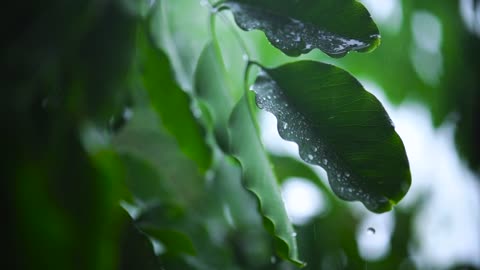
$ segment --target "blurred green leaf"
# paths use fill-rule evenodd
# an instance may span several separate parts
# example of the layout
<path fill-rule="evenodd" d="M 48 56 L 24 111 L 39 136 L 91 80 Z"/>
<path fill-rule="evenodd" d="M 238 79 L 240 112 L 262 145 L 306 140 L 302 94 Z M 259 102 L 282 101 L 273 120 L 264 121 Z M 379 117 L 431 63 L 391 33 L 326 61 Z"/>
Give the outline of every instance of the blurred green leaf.
<path fill-rule="evenodd" d="M 124 217 L 127 221 L 123 229 L 121 241 L 121 249 L 119 261 L 119 269 L 124 270 L 132 270 L 136 269 L 155 270 L 161 269 L 161 265 L 159 260 L 155 254 L 153 246 L 148 236 L 138 229 L 133 220 L 125 212 Z"/>
<path fill-rule="evenodd" d="M 210 149 L 205 142 L 204 132 L 190 109 L 191 105 L 191 99 L 186 93 L 179 88 L 172 75 L 169 61 L 165 54 L 158 48 L 154 47 L 153 43 L 150 38 L 149 33 L 146 34 L 138 30 L 138 40 L 141 75 L 144 87 L 148 92 L 151 103 L 168 131 L 173 134 L 178 142 L 180 147 L 185 154 L 197 162 L 202 170 L 207 170 L 210 166 L 212 158 L 212 154 Z"/>
<path fill-rule="evenodd" d="M 207 109 L 210 113 L 211 118 L 213 125 L 213 130 L 217 143 L 223 151 L 228 152 L 228 131 L 227 127 L 228 123 L 228 119 L 234 106 L 235 101 L 230 91 L 230 87 L 226 81 L 224 67 L 222 66 L 221 57 L 217 52 L 214 44 L 210 42 L 205 47 L 200 57 L 195 73 L 195 91 L 198 96 L 199 100 L 206 104 Z"/>
<path fill-rule="evenodd" d="M 121 154 L 121 158 L 125 172 L 126 189 L 134 196 L 134 198 L 140 201 L 144 204 L 148 205 L 171 197 L 169 190 L 165 184 L 164 176 L 161 173 L 161 168 L 157 168 L 148 161 L 134 155 L 127 153 Z"/>
<path fill-rule="evenodd" d="M 404 196 L 410 186 L 411 179 L 408 161 L 402 141 L 395 131 L 390 119 L 379 101 L 362 87 L 358 81 L 345 71 L 330 65 L 311 61 L 301 61 L 271 69 L 265 68 L 256 80 L 253 89 L 257 93 L 256 100 L 258 106 L 274 114 L 278 120 L 278 130 L 281 138 L 298 143 L 301 158 L 305 161 L 325 168 L 328 174 L 330 184 L 336 195 L 345 200 L 360 200 L 370 211 L 383 212 L 388 210 Z"/>
<path fill-rule="evenodd" d="M 196 163 L 186 156 L 179 148 L 174 138 L 163 130 L 161 121 L 146 100 L 141 101 L 137 99 L 137 106 L 133 110 L 133 116 L 126 126 L 113 139 L 113 143 L 118 152 L 123 156 L 128 155 L 144 161 L 150 165 L 139 165 L 143 167 L 148 166 L 154 166 L 156 173 L 150 171 L 147 176 L 152 177 L 158 176 L 158 180 L 150 179 L 135 180 L 136 178 L 145 177 L 144 172 L 136 171 L 140 175 L 130 176 L 134 178 L 130 181 L 142 181 L 151 183 L 152 193 L 156 192 L 153 188 L 165 188 L 164 192 L 159 190 L 157 194 L 163 194 L 165 195 L 156 199 L 160 201 L 164 201 L 171 198 L 182 205 L 187 205 L 196 202 L 201 199 L 201 195 L 203 191 L 203 179 Z M 141 192 L 145 192 L 137 189 L 132 191 Z M 136 166 L 139 164 L 130 164 L 130 166 Z M 157 186 L 156 181 L 161 181 Z"/>
<path fill-rule="evenodd" d="M 242 166 L 243 172 L 243 182 L 245 187 L 255 195 L 258 200 L 259 208 L 262 215 L 265 228 L 276 238 L 276 246 L 279 256 L 290 261 L 299 266 L 303 266 L 303 263 L 298 259 L 296 238 L 292 225 L 289 220 L 281 197 L 280 190 L 268 159 L 258 135 L 249 106 L 248 96 L 245 95 L 236 105 L 229 120 L 229 125 L 231 145 L 231 152 L 234 157 L 238 159 Z"/>
<path fill-rule="evenodd" d="M 143 231 L 148 235 L 154 239 L 161 242 L 167 248 L 167 252 L 174 254 L 181 253 L 189 254 L 195 256 L 196 252 L 192 242 L 188 236 L 181 232 L 173 229 L 168 229 L 153 227 L 151 227 L 142 227 L 142 231 Z"/>
<path fill-rule="evenodd" d="M 360 2 L 349 0 L 303 1 L 279 0 L 228 0 L 221 4 L 219 8 L 227 8 L 231 10 L 239 27 L 246 31 L 258 29 L 263 31 L 272 45 L 281 50 L 286 54 L 292 56 L 297 56 L 317 48 L 329 55 L 335 57 L 341 57 L 350 51 L 369 51 L 375 49 L 380 43 L 379 32 L 369 13 Z"/>

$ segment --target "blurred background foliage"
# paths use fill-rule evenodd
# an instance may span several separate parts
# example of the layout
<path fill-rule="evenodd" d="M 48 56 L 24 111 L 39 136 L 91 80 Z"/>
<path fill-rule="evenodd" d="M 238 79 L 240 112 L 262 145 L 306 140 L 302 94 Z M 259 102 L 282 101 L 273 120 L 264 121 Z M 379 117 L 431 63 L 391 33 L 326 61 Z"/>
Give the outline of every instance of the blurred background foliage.
<path fill-rule="evenodd" d="M 208 130 L 211 120 L 207 110 L 193 98 L 194 73 L 201 51 L 210 38 L 208 19 L 210 6 L 197 0 L 158 1 L 102 0 L 67 1 L 50 0 L 39 2 L 31 1 L 7 4 L 2 10 L 2 88 L 1 109 L 4 116 L 1 138 L 4 155 L 2 166 L 2 195 L 6 223 L 5 246 L 13 255 L 3 253 L 2 269 L 294 269 L 292 265 L 284 262 L 276 256 L 273 240 L 264 230 L 255 199 L 241 185 L 241 169 L 237 162 L 223 153 Z M 452 1 L 386 1 L 364 0 L 382 32 L 382 45 L 371 54 L 352 53 L 341 59 L 331 59 L 317 50 L 299 58 L 331 62 L 378 86 L 394 105 L 417 101 L 427 108 L 434 126 L 453 122 L 458 153 L 477 174 L 480 167 L 479 119 L 480 85 L 478 53 L 480 45 L 480 2 L 472 0 Z M 307 269 L 479 269 L 479 257 L 458 256 L 443 264 L 434 264 L 418 255 L 419 237 L 415 232 L 416 220 L 428 194 L 406 207 L 400 206 L 388 215 L 394 221 L 386 237 L 389 248 L 375 258 L 365 255 L 359 242 L 368 232 L 364 226 L 367 214 L 354 205 L 337 200 L 325 185 L 324 174 L 289 156 L 272 153 L 271 163 L 283 187 L 294 177 L 303 179 L 321 194 L 324 207 L 301 222 L 295 222 L 300 258 L 307 263 Z M 222 12 L 215 28 L 227 68 L 226 76 L 235 89 L 243 89 L 244 51 L 236 35 L 243 39 L 252 58 L 269 67 L 299 59 L 287 57 L 271 46 L 259 30 L 246 33 L 236 29 L 229 12 Z M 379 227 L 366 237 L 373 241 L 381 234 Z M 478 201 L 474 201 L 469 211 L 478 212 Z"/>

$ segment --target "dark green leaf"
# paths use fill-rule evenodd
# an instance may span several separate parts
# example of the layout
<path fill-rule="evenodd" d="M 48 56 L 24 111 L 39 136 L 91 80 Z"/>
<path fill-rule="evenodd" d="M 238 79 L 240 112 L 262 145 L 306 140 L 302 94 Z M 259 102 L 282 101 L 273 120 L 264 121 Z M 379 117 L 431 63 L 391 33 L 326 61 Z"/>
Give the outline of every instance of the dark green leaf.
<path fill-rule="evenodd" d="M 353 0 L 302 0 L 298 1 L 286 0 L 228 0 L 219 7 L 222 8 L 229 8 L 232 12 L 239 27 L 247 31 L 257 29 L 262 30 L 273 45 L 288 55 L 295 56 L 308 52 L 315 48 L 319 49 L 331 56 L 338 57 L 344 56 L 348 51 L 369 51 L 375 49 L 380 41 L 379 31 L 368 12 L 361 3 Z"/>
<path fill-rule="evenodd" d="M 132 219 L 125 212 L 126 223 L 122 233 L 121 242 L 121 250 L 119 264 L 120 262 L 119 269 L 124 270 L 142 269 L 149 270 L 160 269 L 160 263 L 154 253 L 153 245 L 147 236 L 137 228 Z"/>
<path fill-rule="evenodd" d="M 302 61 L 271 69 L 265 68 L 256 81 L 253 88 L 257 94 L 256 101 L 258 106 L 274 114 L 278 120 L 278 130 L 282 138 L 298 143 L 301 158 L 307 162 L 321 166 L 327 170 L 330 184 L 334 192 L 342 199 L 351 201 L 356 200 L 360 201 L 370 210 L 376 212 L 386 212 L 405 195 L 410 186 L 411 179 L 408 161 L 402 141 L 395 131 L 390 119 L 379 101 L 371 94 L 363 89 L 360 83 L 348 73 L 331 65 L 309 61 Z"/>
<path fill-rule="evenodd" d="M 195 118 L 190 108 L 191 104 L 191 100 L 189 96 L 179 88 L 172 75 L 170 68 L 170 64 L 165 54 L 157 48 L 153 46 L 153 42 L 146 35 L 139 31 L 138 44 L 140 48 L 139 53 L 141 60 L 141 75 L 143 80 L 143 84 L 149 95 L 150 100 L 155 110 L 160 117 L 164 125 L 169 132 L 174 135 L 184 153 L 198 163 L 201 169 L 206 170 L 210 167 L 212 157 L 211 151 L 204 139 L 204 133 L 201 127 Z"/>
<path fill-rule="evenodd" d="M 166 248 L 168 253 L 173 254 L 186 253 L 184 254 L 195 255 L 196 252 L 192 242 L 189 237 L 180 231 L 168 228 L 159 228 L 152 226 L 148 227 L 142 227 L 142 231 L 143 231 L 148 235 L 154 239 L 162 243 Z"/>
<path fill-rule="evenodd" d="M 235 107 L 230 118 L 229 124 L 231 145 L 230 145 L 233 156 L 237 158 L 241 164 L 243 169 L 243 182 L 245 187 L 255 195 L 258 200 L 260 210 L 264 220 L 264 225 L 269 232 L 276 238 L 276 246 L 278 254 L 283 258 L 289 260 L 299 266 L 304 265 L 298 258 L 297 245 L 294 230 L 288 218 L 281 196 L 277 180 L 273 172 L 267 156 L 257 133 L 249 106 L 248 96 L 244 96 Z"/>

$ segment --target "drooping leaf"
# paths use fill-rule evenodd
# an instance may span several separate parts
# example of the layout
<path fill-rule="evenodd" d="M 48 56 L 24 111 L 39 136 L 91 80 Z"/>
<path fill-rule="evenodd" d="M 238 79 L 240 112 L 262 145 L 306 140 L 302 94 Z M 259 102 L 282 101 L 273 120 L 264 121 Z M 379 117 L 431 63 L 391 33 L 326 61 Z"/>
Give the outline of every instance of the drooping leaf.
<path fill-rule="evenodd" d="M 226 81 L 225 77 L 226 73 L 223 71 L 224 67 L 222 65 L 221 61 L 216 53 L 215 48 L 213 43 L 208 43 L 205 47 L 201 54 L 195 74 L 195 91 L 201 101 L 205 102 L 212 118 L 213 127 L 213 131 L 217 142 L 223 151 L 228 151 L 228 131 L 227 127 L 228 123 L 228 118 L 232 111 L 235 103 L 234 97 L 232 95 L 229 91 L 230 88 Z"/>
<path fill-rule="evenodd" d="M 204 133 L 191 110 L 191 99 L 185 92 L 180 89 L 172 75 L 169 61 L 165 54 L 158 48 L 153 43 L 149 36 L 141 31 L 139 31 L 137 42 L 139 46 L 139 54 L 141 61 L 141 77 L 145 88 L 148 92 L 150 100 L 155 110 L 160 117 L 163 124 L 170 133 L 174 135 L 180 147 L 185 154 L 197 162 L 202 170 L 207 170 L 210 166 L 212 158 L 212 154 L 210 149 L 204 139 Z"/>
<path fill-rule="evenodd" d="M 256 202 L 253 196 L 244 189 L 242 187 L 242 173 L 240 165 L 231 156 L 224 156 L 215 170 L 215 177 L 212 182 L 212 192 L 219 194 L 219 201 L 222 202 L 222 210 L 228 223 L 237 229 L 241 229 L 261 225 L 261 221 L 260 216 L 256 210 Z"/>
<path fill-rule="evenodd" d="M 230 147 L 232 154 L 241 163 L 243 171 L 243 180 L 244 186 L 256 196 L 266 229 L 275 237 L 277 252 L 281 257 L 290 261 L 299 266 L 304 265 L 298 258 L 297 245 L 294 231 L 286 212 L 277 181 L 258 135 L 250 110 L 248 96 L 245 95 L 237 104 L 234 109 L 229 120 L 230 138 L 231 143 Z"/>
<path fill-rule="evenodd" d="M 408 161 L 403 144 L 386 112 L 379 101 L 362 87 L 360 83 L 348 73 L 336 67 L 327 64 L 310 61 L 301 61 L 271 69 L 264 68 L 252 88 L 257 93 L 256 100 L 258 106 L 274 114 L 278 120 L 278 130 L 281 137 L 287 140 L 296 142 L 299 146 L 300 156 L 304 161 L 321 166 L 327 171 L 330 184 L 336 195 L 345 200 L 360 200 L 370 211 L 383 212 L 388 210 L 404 196 L 409 188 L 411 179 Z"/>
<path fill-rule="evenodd" d="M 219 8 L 227 8 L 231 10 L 239 27 L 247 31 L 258 29 L 263 31 L 272 45 L 281 50 L 286 54 L 292 56 L 297 56 L 317 48 L 329 55 L 335 57 L 340 57 L 351 51 L 369 51 L 375 49 L 380 41 L 379 30 L 362 4 L 353 0 L 325 0 L 321 1 L 311 0 L 294 1 L 290 0 L 228 0 L 221 4 Z"/>
<path fill-rule="evenodd" d="M 260 213 L 263 217 L 265 229 L 276 239 L 276 250 L 280 256 L 298 265 L 302 264 L 297 257 L 297 246 L 292 226 L 287 216 L 276 180 L 265 152 L 262 147 L 253 122 L 249 115 L 249 110 L 246 96 L 241 98 L 237 105 L 234 105 L 236 101 L 223 76 L 223 70 L 222 59 L 215 52 L 214 45 L 210 44 L 203 50 L 196 72 L 196 92 L 211 112 L 215 134 L 224 151 L 231 154 L 239 160 L 242 166 L 243 185 L 254 194 L 260 205 Z"/>

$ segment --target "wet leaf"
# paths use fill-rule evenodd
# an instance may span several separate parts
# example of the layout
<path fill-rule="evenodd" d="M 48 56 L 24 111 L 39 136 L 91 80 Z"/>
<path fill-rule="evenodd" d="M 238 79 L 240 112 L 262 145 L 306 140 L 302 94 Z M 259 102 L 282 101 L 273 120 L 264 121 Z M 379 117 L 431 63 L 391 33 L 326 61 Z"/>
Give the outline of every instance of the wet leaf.
<path fill-rule="evenodd" d="M 210 166 L 212 158 L 212 154 L 204 139 L 204 132 L 195 117 L 190 108 L 191 104 L 191 99 L 185 92 L 180 89 L 171 73 L 169 60 L 166 56 L 159 48 L 155 47 L 147 34 L 143 34 L 141 30 L 137 40 L 139 47 L 139 54 L 141 61 L 141 77 L 145 88 L 148 92 L 150 100 L 156 112 L 160 117 L 165 128 L 174 136 L 183 152 L 197 163 L 202 170 L 207 170 Z"/>
<path fill-rule="evenodd" d="M 292 225 L 288 219 L 284 205 L 280 195 L 279 188 L 266 154 L 257 134 L 253 120 L 249 117 L 248 102 L 245 96 L 235 105 L 235 99 L 224 76 L 219 75 L 223 72 L 222 59 L 215 52 L 214 45 L 210 44 L 203 50 L 196 72 L 196 92 L 212 113 L 215 134 L 224 151 L 235 156 L 242 166 L 243 185 L 254 194 L 260 205 L 260 213 L 263 218 L 265 229 L 276 238 L 276 249 L 280 256 L 298 265 L 302 265 L 297 256 L 297 246 Z"/>
<path fill-rule="evenodd" d="M 286 140 L 296 142 L 299 146 L 300 155 L 303 160 L 309 163 L 322 166 L 328 173 L 330 185 L 337 196 L 348 201 L 360 200 L 369 210 L 376 212 L 386 212 L 405 195 L 411 183 L 411 179 L 408 161 L 403 144 L 386 112 L 379 101 L 362 87 L 360 83 L 348 73 L 336 67 L 327 64 L 310 61 L 301 61 L 271 69 L 264 68 L 252 88 L 257 93 L 256 100 L 257 106 L 274 114 L 278 120 L 278 129 L 280 136 Z"/>
<path fill-rule="evenodd" d="M 291 56 L 296 56 L 309 52 L 316 47 L 332 57 L 343 57 L 348 51 L 369 51 L 375 49 L 379 44 L 380 38 L 378 29 L 365 8 L 361 3 L 353 0 L 325 0 L 321 1 L 305 0 L 301 1 L 281 0 L 228 0 L 219 7 L 231 9 L 238 27 L 248 31 L 256 29 L 263 31 L 272 45 Z"/>
<path fill-rule="evenodd" d="M 291 223 L 288 218 L 277 181 L 256 130 L 251 113 L 249 108 L 248 97 L 244 96 L 237 104 L 233 111 L 229 121 L 231 148 L 232 155 L 238 159 L 242 166 L 243 172 L 243 182 L 245 187 L 254 194 L 258 201 L 260 210 L 263 217 L 264 225 L 269 232 L 275 237 L 277 251 L 280 256 L 290 261 L 299 266 L 304 265 L 298 258 L 297 245 L 293 228 Z"/>

